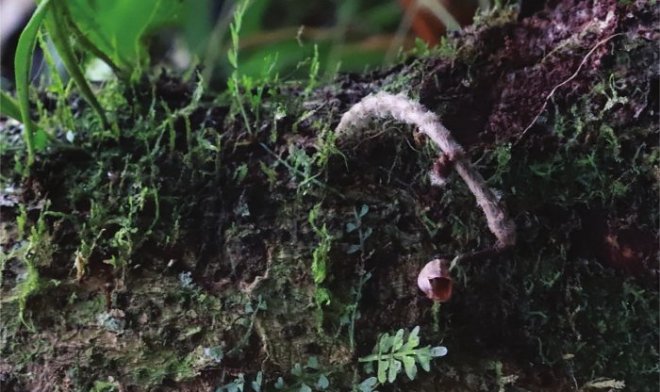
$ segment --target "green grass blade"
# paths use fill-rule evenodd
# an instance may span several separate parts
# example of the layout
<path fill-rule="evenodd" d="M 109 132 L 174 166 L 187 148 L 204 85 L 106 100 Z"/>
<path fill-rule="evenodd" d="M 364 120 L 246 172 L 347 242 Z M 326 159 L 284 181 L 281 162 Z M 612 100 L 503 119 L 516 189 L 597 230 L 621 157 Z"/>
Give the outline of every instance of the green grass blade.
<path fill-rule="evenodd" d="M 54 45 L 67 71 L 80 90 L 82 96 L 92 107 L 96 111 L 102 122 L 105 128 L 110 128 L 103 109 L 97 100 L 91 89 L 75 56 L 69 41 L 69 35 L 65 29 L 66 19 L 63 14 L 63 4 L 56 1 L 53 5 L 52 12 L 48 14 L 45 21 L 45 25 L 50 35 Z"/>
<path fill-rule="evenodd" d="M 29 97 L 29 91 L 30 77 L 32 62 L 32 57 L 39 29 L 49 9 L 50 0 L 43 0 L 38 6 L 21 34 L 17 45 L 14 62 L 15 72 L 15 81 L 16 85 L 19 109 L 24 126 L 24 130 L 23 134 L 27 148 L 28 154 L 28 166 L 34 162 L 34 143 L 33 139 L 34 131 L 34 126 L 30 118 Z"/>
<path fill-rule="evenodd" d="M 17 120 L 22 121 L 20 108 L 17 101 L 7 93 L 3 91 L 0 91 L 0 114 L 13 118 Z"/>

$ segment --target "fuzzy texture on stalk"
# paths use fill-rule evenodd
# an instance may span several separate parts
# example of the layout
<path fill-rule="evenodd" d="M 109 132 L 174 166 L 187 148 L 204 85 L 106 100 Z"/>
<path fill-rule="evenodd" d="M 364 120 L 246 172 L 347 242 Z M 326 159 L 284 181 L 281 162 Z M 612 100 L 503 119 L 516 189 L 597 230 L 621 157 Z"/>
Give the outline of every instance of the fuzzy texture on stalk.
<path fill-rule="evenodd" d="M 515 225 L 509 217 L 503 205 L 487 186 L 483 178 L 466 158 L 464 150 L 454 139 L 448 129 L 443 126 L 437 115 L 429 111 L 420 104 L 413 101 L 403 94 L 396 95 L 380 92 L 364 98 L 349 109 L 343 116 L 335 131 L 338 138 L 349 136 L 356 131 L 365 127 L 371 119 L 391 117 L 400 122 L 416 126 L 420 132 L 426 135 L 431 139 L 453 164 L 457 172 L 466 183 L 486 217 L 488 227 L 498 240 L 496 246 L 501 249 L 514 245 L 516 240 Z"/>

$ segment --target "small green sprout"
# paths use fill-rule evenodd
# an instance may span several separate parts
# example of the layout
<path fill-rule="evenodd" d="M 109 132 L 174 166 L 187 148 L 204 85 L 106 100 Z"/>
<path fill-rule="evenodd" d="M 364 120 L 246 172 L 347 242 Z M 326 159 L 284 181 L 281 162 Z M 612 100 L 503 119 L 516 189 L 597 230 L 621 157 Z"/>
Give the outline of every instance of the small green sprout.
<path fill-rule="evenodd" d="M 419 334 L 419 326 L 417 326 L 407 335 L 407 342 L 404 338 L 405 333 L 404 329 L 399 329 L 396 334 L 392 336 L 387 333 L 383 334 L 374 348 L 373 354 L 360 358 L 358 362 L 367 363 L 366 367 L 368 373 L 373 371 L 373 362 L 377 362 L 377 380 L 379 384 L 393 383 L 402 369 L 403 369 L 410 380 L 414 380 L 417 374 L 417 365 L 421 366 L 426 372 L 430 371 L 430 361 L 432 358 L 445 356 L 448 350 L 442 346 L 432 347 L 428 346 L 422 347 L 418 347 L 420 343 Z"/>
<path fill-rule="evenodd" d="M 307 364 L 303 365 L 296 363 L 291 370 L 291 380 L 288 384 L 281 376 L 277 379 L 274 385 L 274 388 L 279 391 L 294 392 L 302 392 L 325 391 L 330 387 L 330 382 L 325 372 L 322 370 L 317 357 L 312 356 L 308 358 Z"/>

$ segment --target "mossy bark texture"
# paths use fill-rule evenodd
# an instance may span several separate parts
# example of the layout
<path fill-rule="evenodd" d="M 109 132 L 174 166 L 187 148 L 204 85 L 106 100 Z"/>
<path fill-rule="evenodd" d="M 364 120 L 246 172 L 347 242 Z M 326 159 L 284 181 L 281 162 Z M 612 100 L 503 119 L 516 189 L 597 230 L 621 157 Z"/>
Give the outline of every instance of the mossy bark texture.
<path fill-rule="evenodd" d="M 370 354 L 380 334 L 420 326 L 422 345 L 446 345 L 449 355 L 432 360 L 430 372 L 419 371 L 412 382 L 401 372 L 394 383 L 377 387 L 380 391 L 585 390 L 601 387 L 657 391 L 658 369 L 658 115 L 659 7 L 654 1 L 549 1 L 544 11 L 522 18 L 512 10 L 495 10 L 436 50 L 371 73 L 342 75 L 310 91 L 303 84 L 285 83 L 242 91 L 242 100 L 217 96 L 164 74 L 141 86 L 109 85 L 97 95 L 122 135 L 107 134 L 91 109 L 78 105 L 68 118 L 60 103 L 44 106 L 55 136 L 63 140 L 42 151 L 26 178 L 13 171 L 23 148 L 17 129 L 5 123 L 2 157 L 2 280 L 0 383 L 3 390 L 204 391 L 244 379 L 246 391 L 260 378 L 263 390 L 274 390 L 276 384 L 299 391 L 303 384 L 319 390 L 348 391 L 370 376 L 357 360 Z M 472 164 L 499 203 L 505 206 L 518 231 L 516 245 L 504 252 L 476 254 L 452 264 L 453 298 L 439 308 L 417 289 L 417 273 L 428 260 L 470 254 L 497 244 L 471 192 L 449 166 L 446 186 L 438 189 L 428 178 L 440 151 L 414 128 L 387 117 L 370 120 L 349 139 L 333 133 L 343 114 L 366 96 L 380 92 L 401 93 L 436 114 L 464 150 L 463 159 Z M 250 127 L 231 103 L 242 101 Z M 74 141 L 66 140 L 65 124 L 73 124 Z M 44 103 L 59 102 L 43 92 Z"/>

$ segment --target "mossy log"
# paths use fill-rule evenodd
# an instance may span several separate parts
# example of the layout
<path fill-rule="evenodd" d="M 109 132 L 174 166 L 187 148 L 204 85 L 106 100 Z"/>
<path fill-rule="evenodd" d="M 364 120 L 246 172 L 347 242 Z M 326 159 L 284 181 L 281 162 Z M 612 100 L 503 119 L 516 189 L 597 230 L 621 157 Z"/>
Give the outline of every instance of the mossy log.
<path fill-rule="evenodd" d="M 247 385 L 263 372 L 263 390 L 272 390 L 279 376 L 291 388 L 327 377 L 330 390 L 347 391 L 368 377 L 357 360 L 370 353 L 380 334 L 420 326 L 422 345 L 445 345 L 449 353 L 411 381 L 403 374 L 381 391 L 582 390 L 625 385 L 638 392 L 658 389 L 658 202 L 659 9 L 650 1 L 563 1 L 552 1 L 543 11 L 523 19 L 510 9 L 494 11 L 431 52 L 368 74 L 343 74 L 311 91 L 302 83 L 269 84 L 256 91 L 241 91 L 246 99 L 217 98 L 196 85 L 163 74 L 140 86 L 108 85 L 98 93 L 121 131 L 120 137 L 105 132 L 91 108 L 76 107 L 72 119 L 53 109 L 47 122 L 62 141 L 43 150 L 27 176 L 13 171 L 23 154 L 17 126 L 4 122 L 2 158 L 2 281 L 0 384 L 3 390 L 187 391 L 210 390 L 244 377 Z M 342 115 L 365 96 L 380 92 L 403 93 L 438 115 L 509 212 L 517 228 L 517 243 L 505 252 L 464 259 L 451 266 L 455 289 L 450 302 L 436 306 L 416 288 L 417 273 L 428 260 L 472 253 L 496 244 L 467 186 L 452 172 L 443 188 L 432 186 L 428 174 L 439 154 L 435 146 L 410 127 L 387 118 L 370 121 L 357 138 L 338 138 L 334 131 Z M 65 124 L 74 124 L 75 141 L 65 143 Z M 236 104 L 242 101 L 251 126 L 247 128 Z M 42 94 L 46 103 L 67 101 Z"/>

